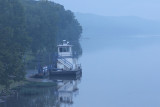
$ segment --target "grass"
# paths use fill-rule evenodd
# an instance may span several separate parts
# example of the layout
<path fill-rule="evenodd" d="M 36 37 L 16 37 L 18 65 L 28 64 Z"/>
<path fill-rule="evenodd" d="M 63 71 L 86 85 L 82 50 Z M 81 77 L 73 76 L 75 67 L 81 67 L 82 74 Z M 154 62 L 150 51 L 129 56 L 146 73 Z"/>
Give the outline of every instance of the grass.
<path fill-rule="evenodd" d="M 22 86 L 28 83 L 28 81 L 21 81 L 19 82 L 14 82 L 10 85 L 10 89 L 12 89 L 19 86 Z"/>
<path fill-rule="evenodd" d="M 19 82 L 15 82 L 10 85 L 10 89 L 12 90 L 16 90 L 17 91 L 22 95 L 37 95 L 41 93 L 42 92 L 42 88 L 52 87 L 56 86 L 56 84 L 52 82 L 35 82 L 25 81 L 21 81 Z M 1 85 L 0 86 L 0 92 L 5 89 L 5 87 Z"/>
<path fill-rule="evenodd" d="M 56 86 L 56 84 L 51 82 L 28 82 L 28 83 L 21 87 L 15 87 L 18 89 L 15 89 L 20 91 L 18 92 L 22 95 L 37 95 L 42 93 L 43 89 L 44 88 Z"/>
<path fill-rule="evenodd" d="M 19 82 L 12 82 L 9 89 L 13 89 L 19 86 L 21 86 L 29 82 L 25 81 L 21 81 Z M 0 85 L 0 92 L 3 90 L 5 90 L 5 86 L 4 85 Z"/>

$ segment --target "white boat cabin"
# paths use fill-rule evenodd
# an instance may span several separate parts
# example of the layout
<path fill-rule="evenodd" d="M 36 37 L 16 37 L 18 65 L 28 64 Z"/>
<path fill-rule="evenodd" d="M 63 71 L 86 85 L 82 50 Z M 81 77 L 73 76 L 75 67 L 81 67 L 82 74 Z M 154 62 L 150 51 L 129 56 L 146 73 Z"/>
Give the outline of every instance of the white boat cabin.
<path fill-rule="evenodd" d="M 72 45 L 68 44 L 70 43 L 65 40 L 63 40 L 63 43 L 57 46 L 58 48 L 58 55 L 64 57 L 68 56 L 69 57 L 73 56 L 72 55 Z"/>
<path fill-rule="evenodd" d="M 72 49 L 73 45 L 70 45 L 68 41 L 64 40 L 63 40 L 62 44 L 57 45 L 58 51 L 57 65 L 57 69 L 62 69 L 68 71 L 76 70 L 80 68 L 80 65 L 78 63 L 78 59 L 77 58 L 73 58 L 73 54 Z"/>

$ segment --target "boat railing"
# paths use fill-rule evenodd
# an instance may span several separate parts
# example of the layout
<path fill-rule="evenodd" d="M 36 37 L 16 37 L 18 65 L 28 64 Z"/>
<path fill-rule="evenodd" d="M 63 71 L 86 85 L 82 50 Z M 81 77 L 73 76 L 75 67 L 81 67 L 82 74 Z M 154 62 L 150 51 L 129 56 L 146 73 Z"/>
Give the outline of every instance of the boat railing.
<path fill-rule="evenodd" d="M 82 64 L 76 64 L 76 69 L 78 70 L 82 68 L 81 65 Z"/>
<path fill-rule="evenodd" d="M 65 65 L 66 63 L 68 67 L 69 65 L 70 69 L 73 69 L 73 65 L 63 57 L 62 56 L 58 56 L 58 59 L 62 60 Z"/>

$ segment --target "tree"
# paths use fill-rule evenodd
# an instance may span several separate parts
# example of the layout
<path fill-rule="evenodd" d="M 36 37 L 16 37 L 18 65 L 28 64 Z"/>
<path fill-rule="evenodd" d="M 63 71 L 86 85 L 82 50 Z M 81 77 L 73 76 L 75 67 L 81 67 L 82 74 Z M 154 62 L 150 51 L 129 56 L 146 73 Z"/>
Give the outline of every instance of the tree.
<path fill-rule="evenodd" d="M 19 1 L 17 0 L 0 0 L 0 41 L 0 84 L 2 84 L 6 86 L 7 89 L 12 81 L 17 81 L 23 78 L 24 78 L 24 73 L 23 60 L 23 56 L 28 46 L 29 38 L 26 36 L 25 31 L 25 22 L 24 17 L 25 19 L 23 8 Z"/>
<path fill-rule="evenodd" d="M 69 10 L 65 10 L 63 6 L 55 3 L 53 2 L 46 2 L 30 0 L 23 0 L 22 3 L 25 8 L 26 24 L 26 29 L 27 33 L 32 39 L 31 46 L 31 50 L 35 56 L 35 57 L 40 54 L 43 54 L 44 63 L 49 63 L 44 59 L 48 60 L 47 56 L 50 57 L 50 55 L 54 52 L 56 52 L 56 45 L 61 42 L 65 39 L 73 43 L 74 45 L 74 51 L 76 51 L 81 54 L 82 52 L 82 50 L 79 43 L 79 40 L 81 36 L 82 30 L 82 28 L 79 23 L 75 18 L 74 14 L 70 11 Z"/>
<path fill-rule="evenodd" d="M 24 63 L 23 59 L 25 54 L 29 52 L 36 58 L 37 55 L 41 55 L 43 57 L 42 59 L 45 64 L 49 64 L 47 62 L 49 56 L 54 52 L 56 52 L 56 44 L 65 39 L 69 41 L 73 42 L 76 47 L 77 48 L 73 48 L 78 52 L 81 52 L 81 48 L 79 42 L 80 36 L 81 38 L 82 28 L 78 22 L 75 18 L 73 13 L 71 11 L 65 10 L 63 6 L 49 1 L 48 2 L 31 0 L 0 0 L 0 84 L 1 84 L 5 85 L 7 89 L 8 88 L 11 82 L 14 81 L 18 81 L 24 79 L 24 74 L 25 76 L 24 69 Z"/>

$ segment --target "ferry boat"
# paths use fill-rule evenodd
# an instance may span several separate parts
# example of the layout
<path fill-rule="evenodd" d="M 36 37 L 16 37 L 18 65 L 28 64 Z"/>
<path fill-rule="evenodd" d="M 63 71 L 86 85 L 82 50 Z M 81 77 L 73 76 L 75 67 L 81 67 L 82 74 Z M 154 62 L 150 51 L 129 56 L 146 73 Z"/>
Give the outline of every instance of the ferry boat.
<path fill-rule="evenodd" d="M 81 66 L 78 62 L 78 58 L 74 57 L 72 49 L 73 45 L 70 45 L 70 43 L 68 41 L 64 40 L 63 41 L 61 44 L 57 45 L 58 53 L 57 57 L 56 58 L 56 68 L 53 69 L 49 71 L 50 76 L 58 76 L 56 75 L 63 76 L 80 76 L 82 74 L 82 70 Z"/>

